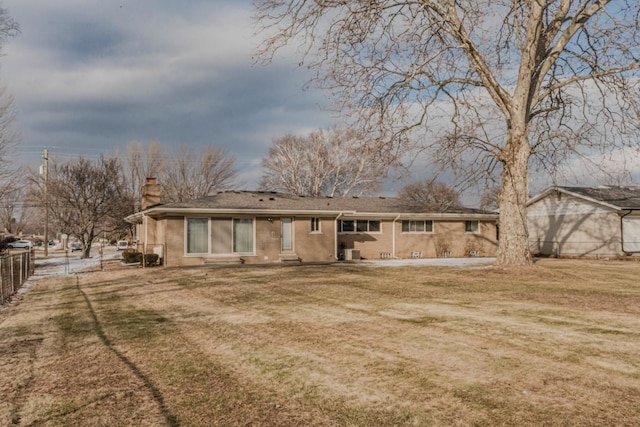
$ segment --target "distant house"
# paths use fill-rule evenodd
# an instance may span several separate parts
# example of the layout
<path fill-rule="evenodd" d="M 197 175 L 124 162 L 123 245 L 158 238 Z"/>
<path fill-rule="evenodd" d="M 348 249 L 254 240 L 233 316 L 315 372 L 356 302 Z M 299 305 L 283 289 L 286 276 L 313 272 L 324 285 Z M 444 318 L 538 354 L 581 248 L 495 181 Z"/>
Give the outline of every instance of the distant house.
<path fill-rule="evenodd" d="M 553 187 L 532 198 L 527 205 L 527 218 L 531 250 L 534 254 L 564 256 L 620 257 L 625 255 L 640 254 L 640 186 L 601 186 L 597 187 Z"/>
<path fill-rule="evenodd" d="M 142 211 L 128 217 L 128 221 L 136 224 L 138 247 L 146 253 L 157 252 L 167 265 L 194 265 L 210 263 L 248 263 L 323 262 L 363 258 L 374 259 L 437 257 L 494 256 L 496 249 L 496 228 L 497 214 L 473 209 L 453 209 L 446 212 L 421 212 L 404 208 L 400 199 L 391 197 L 307 197 L 278 193 L 254 191 L 230 191 L 183 203 L 157 204 L 159 184 L 149 183 L 143 191 Z"/>

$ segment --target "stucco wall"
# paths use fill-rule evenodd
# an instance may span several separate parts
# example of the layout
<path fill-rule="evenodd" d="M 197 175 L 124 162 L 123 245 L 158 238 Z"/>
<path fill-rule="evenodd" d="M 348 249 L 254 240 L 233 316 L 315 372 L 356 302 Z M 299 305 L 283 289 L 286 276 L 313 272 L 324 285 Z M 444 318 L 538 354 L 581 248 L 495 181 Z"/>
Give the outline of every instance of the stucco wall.
<path fill-rule="evenodd" d="M 470 256 L 472 250 L 478 256 L 495 256 L 497 246 L 495 222 L 479 221 L 479 231 L 475 233 L 465 233 L 465 221 L 433 221 L 433 233 L 402 233 L 402 221 L 385 220 L 381 225 L 381 233 L 339 233 L 338 240 L 340 247 L 359 249 L 361 257 L 367 259 L 379 259 L 390 254 L 398 258 L 411 258 L 413 254 L 417 252 L 421 258 L 433 258 L 442 256 L 459 257 Z M 395 249 L 393 243 L 394 239 L 394 227 L 395 229 Z"/>
<path fill-rule="evenodd" d="M 381 220 L 381 233 L 339 233 L 335 242 L 335 232 L 336 222 L 334 217 L 321 218 L 321 232 L 311 232 L 311 217 L 293 217 L 293 249 L 288 254 L 305 262 L 315 262 L 332 261 L 345 249 L 359 249 L 361 257 L 367 259 L 380 259 L 382 254 L 399 258 L 411 258 L 413 252 L 419 252 L 422 258 L 442 256 L 445 251 L 447 256 L 458 257 L 470 256 L 470 251 L 477 251 L 477 256 L 494 256 L 496 248 L 496 228 L 492 221 L 479 221 L 479 233 L 464 233 L 464 221 L 434 221 L 434 233 L 402 233 L 402 221 Z M 186 255 L 185 250 L 185 226 L 184 217 L 175 217 L 165 218 L 149 223 L 150 235 L 149 243 L 165 242 L 166 264 L 171 266 L 184 265 L 198 265 L 215 260 L 239 261 L 240 257 L 246 263 L 281 263 L 283 258 L 281 251 L 281 218 L 276 216 L 271 217 L 261 216 L 255 218 L 255 253 L 238 255 L 230 254 L 202 254 Z M 154 235 L 157 242 L 150 241 Z M 395 249 L 394 246 L 394 227 L 395 229 Z"/>

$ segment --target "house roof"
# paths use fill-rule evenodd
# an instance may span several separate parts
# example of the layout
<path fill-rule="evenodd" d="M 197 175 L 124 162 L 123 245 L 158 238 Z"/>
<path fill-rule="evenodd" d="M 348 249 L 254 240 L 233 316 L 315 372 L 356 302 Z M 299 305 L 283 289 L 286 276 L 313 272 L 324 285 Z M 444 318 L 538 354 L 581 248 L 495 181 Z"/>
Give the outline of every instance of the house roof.
<path fill-rule="evenodd" d="M 548 189 L 531 199 L 527 204 L 530 205 L 555 192 L 564 193 L 618 210 L 640 210 L 640 186 L 608 186 L 586 187 L 555 186 Z"/>
<path fill-rule="evenodd" d="M 152 206 L 141 213 L 148 215 L 159 215 L 173 213 L 217 212 L 228 213 L 272 213 L 305 214 L 324 213 L 349 216 L 358 215 L 393 215 L 404 214 L 409 216 L 413 214 L 430 214 L 441 217 L 482 216 L 493 219 L 497 218 L 497 214 L 482 210 L 467 208 L 454 208 L 441 212 L 429 212 L 406 205 L 400 198 L 392 197 L 311 197 L 264 191 L 230 191 L 219 193 L 206 197 L 189 201 Z M 135 214 L 127 219 L 131 219 L 140 214 Z"/>

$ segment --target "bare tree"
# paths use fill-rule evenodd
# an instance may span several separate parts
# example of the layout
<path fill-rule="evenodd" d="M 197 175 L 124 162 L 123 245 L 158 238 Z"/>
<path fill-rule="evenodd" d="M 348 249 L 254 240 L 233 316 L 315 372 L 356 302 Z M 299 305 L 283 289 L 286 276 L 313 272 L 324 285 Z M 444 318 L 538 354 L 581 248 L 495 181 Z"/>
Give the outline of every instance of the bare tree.
<path fill-rule="evenodd" d="M 444 183 L 435 181 L 430 179 L 425 180 L 409 184 L 403 187 L 399 192 L 398 196 L 408 207 L 412 208 L 423 209 L 431 211 L 444 212 L 449 209 L 461 208 L 460 196 L 457 191 Z"/>
<path fill-rule="evenodd" d="M 123 163 L 126 188 L 136 202 L 140 199 L 141 189 L 147 178 L 158 178 L 164 173 L 169 155 L 169 150 L 163 147 L 157 140 L 152 140 L 145 148 L 139 141 L 132 141 L 128 144 L 126 152 L 126 161 Z"/>
<path fill-rule="evenodd" d="M 381 157 L 379 153 L 367 145 L 362 134 L 354 129 L 339 129 L 335 128 L 327 131 L 320 130 L 304 136 L 286 135 L 273 141 L 273 145 L 263 159 L 263 174 L 260 187 L 266 190 L 277 190 L 300 195 L 320 196 L 344 196 L 372 192 L 379 188 L 380 182 L 386 175 L 386 171 L 389 161 Z"/>
<path fill-rule="evenodd" d="M 268 61 L 275 51 L 294 40 L 301 42 L 308 66 L 317 71 L 316 82 L 334 92 L 342 110 L 354 112 L 363 126 L 378 129 L 382 147 L 396 147 L 400 137 L 426 136 L 423 145 L 441 163 L 446 163 L 468 181 L 476 180 L 479 173 L 502 173 L 499 199 L 501 231 L 496 263 L 501 266 L 530 266 L 526 212 L 529 166 L 552 172 L 575 157 L 624 146 L 637 148 L 640 116 L 640 43 L 640 2 L 629 0 L 473 0 L 343 1 L 253 0 L 259 29 L 267 36 L 259 54 Z"/>
<path fill-rule="evenodd" d="M 82 157 L 78 159 L 60 163 L 54 161 L 50 162 L 48 187 L 49 195 L 50 218 L 55 228 L 67 234 L 75 236 L 79 239 L 83 246 L 83 257 L 89 257 L 93 240 L 103 232 L 112 233 L 120 220 L 134 211 L 132 199 L 126 200 L 129 195 L 123 191 L 124 186 L 122 182 L 122 168 L 118 159 L 102 157 L 96 163 Z M 38 188 L 42 191 L 41 184 L 35 180 Z M 123 211 L 122 206 L 127 206 L 127 210 Z"/>
<path fill-rule="evenodd" d="M 162 201 L 165 203 L 182 201 L 204 197 L 216 192 L 235 188 L 234 180 L 238 174 L 235 168 L 235 159 L 231 156 L 222 147 L 208 146 L 203 148 L 200 153 L 183 144 L 159 177 L 162 188 Z"/>

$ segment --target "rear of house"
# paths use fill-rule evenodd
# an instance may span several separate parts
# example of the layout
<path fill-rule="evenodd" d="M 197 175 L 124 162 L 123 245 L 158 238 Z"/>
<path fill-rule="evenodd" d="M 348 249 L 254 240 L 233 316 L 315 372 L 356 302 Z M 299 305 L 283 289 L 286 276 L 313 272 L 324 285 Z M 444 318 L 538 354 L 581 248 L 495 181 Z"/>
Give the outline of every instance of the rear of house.
<path fill-rule="evenodd" d="M 147 206 L 127 219 L 136 224 L 138 244 L 147 252 L 161 253 L 165 265 L 198 265 L 208 263 L 248 263 L 259 264 L 297 262 L 328 262 L 353 259 L 380 259 L 430 257 L 494 256 L 496 248 L 496 214 L 470 209 L 459 209 L 441 213 L 415 212 L 403 208 L 400 199 L 381 197 L 351 197 L 341 198 L 319 197 L 305 197 L 271 192 L 231 191 L 188 202 Z"/>

